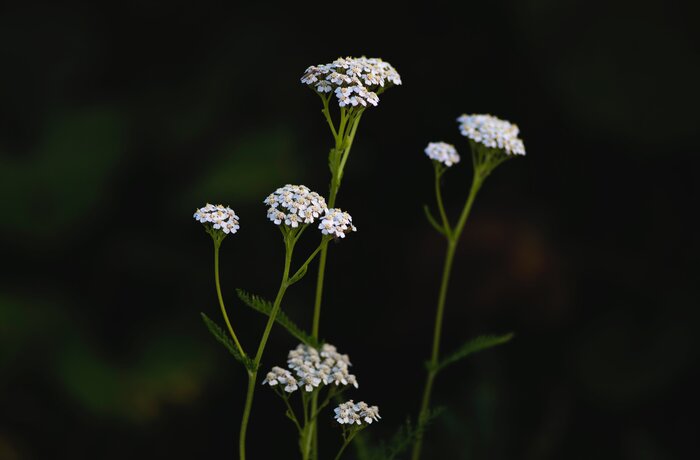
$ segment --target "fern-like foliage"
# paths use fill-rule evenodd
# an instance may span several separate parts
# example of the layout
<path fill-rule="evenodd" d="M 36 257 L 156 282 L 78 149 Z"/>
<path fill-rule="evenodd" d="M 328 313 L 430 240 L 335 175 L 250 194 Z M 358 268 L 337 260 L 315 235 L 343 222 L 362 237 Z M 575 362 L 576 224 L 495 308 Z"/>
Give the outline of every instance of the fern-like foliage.
<path fill-rule="evenodd" d="M 358 457 L 361 460 L 395 460 L 398 456 L 411 448 L 415 441 L 419 438 L 429 425 L 433 423 L 438 416 L 443 412 L 443 408 L 436 408 L 428 413 L 422 423 L 417 426 L 413 425 L 410 419 L 407 419 L 398 429 L 388 442 L 383 442 L 376 447 L 370 447 L 365 445 L 363 449 L 357 449 Z M 363 438 L 363 442 L 367 442 Z"/>
<path fill-rule="evenodd" d="M 200 312 L 203 321 L 207 328 L 217 341 L 223 345 L 234 357 L 238 361 L 242 363 L 248 370 L 255 371 L 255 364 L 249 357 L 240 353 L 240 352 L 231 339 L 221 327 L 220 327 L 204 313 Z"/>
<path fill-rule="evenodd" d="M 318 340 L 299 328 L 285 313 L 279 310 L 275 318 L 275 322 L 282 326 L 294 337 L 303 343 L 318 349 L 321 344 Z M 273 307 L 272 303 L 256 295 L 247 292 L 241 289 L 237 289 L 236 292 L 241 301 L 254 310 L 259 312 L 269 317 L 272 311 Z"/>
<path fill-rule="evenodd" d="M 506 343 L 512 339 L 514 335 L 512 332 L 504 335 L 486 335 L 477 337 L 468 341 L 451 354 L 447 356 L 436 366 L 436 370 L 441 370 L 449 365 L 461 360 L 474 353 L 481 351 Z"/>

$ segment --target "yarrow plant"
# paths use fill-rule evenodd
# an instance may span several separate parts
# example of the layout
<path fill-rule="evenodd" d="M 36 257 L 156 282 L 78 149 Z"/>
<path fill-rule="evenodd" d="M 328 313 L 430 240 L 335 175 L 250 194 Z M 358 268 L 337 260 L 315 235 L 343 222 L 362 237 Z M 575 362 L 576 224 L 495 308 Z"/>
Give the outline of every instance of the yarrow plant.
<path fill-rule="evenodd" d="M 332 240 L 340 240 L 357 230 L 350 214 L 337 207 L 335 202 L 355 135 L 364 109 L 378 105 L 379 95 L 392 86 L 402 84 L 398 72 L 388 63 L 380 59 L 346 57 L 329 63 L 308 67 L 300 80 L 321 97 L 324 117 L 335 139 L 328 158 L 331 178 L 328 200 L 305 186 L 288 184 L 278 188 L 262 201 L 267 207 L 267 219 L 280 229 L 285 247 L 285 260 L 281 282 L 273 303 L 238 289 L 238 294 L 243 303 L 267 316 L 267 322 L 254 354 L 249 354 L 237 336 L 221 293 L 219 270 L 219 251 L 224 237 L 240 230 L 239 217 L 229 208 L 207 204 L 195 212 L 194 218 L 203 225 L 214 241 L 214 278 L 219 305 L 227 330 L 227 334 L 202 312 L 202 318 L 211 332 L 247 370 L 248 384 L 239 435 L 239 457 L 245 460 L 247 430 L 261 362 L 273 324 L 278 323 L 303 343 L 289 354 L 288 369 L 273 367 L 262 382 L 274 389 L 288 404 L 287 414 L 299 428 L 301 455 L 303 459 L 318 459 L 317 416 L 333 397 L 348 388 L 358 386 L 356 377 L 348 371 L 350 363 L 346 355 L 339 355 L 333 346 L 318 341 L 321 304 L 328 244 Z M 319 267 L 316 286 L 312 330 L 310 334 L 303 332 L 280 310 L 286 290 L 304 277 L 312 261 L 319 255 Z M 295 271 L 291 268 L 295 246 L 308 227 L 315 227 L 319 232 L 319 245 Z M 302 393 L 303 420 L 295 416 L 288 399 L 292 393 Z M 337 102 L 338 113 L 332 114 L 331 98 Z M 319 404 L 319 396 L 327 387 L 326 399 Z"/>
<path fill-rule="evenodd" d="M 436 377 L 441 369 L 475 352 L 507 342 L 512 338 L 512 334 L 497 336 L 482 336 L 467 342 L 454 352 L 446 357 L 440 357 L 440 345 L 446 297 L 456 249 L 478 192 L 488 176 L 498 165 L 515 156 L 526 154 L 523 142 L 518 136 L 519 132 L 518 126 L 490 115 L 464 115 L 458 117 L 460 133 L 469 139 L 472 156 L 473 176 L 470 191 L 456 224 L 452 225 L 445 210 L 441 188 L 441 178 L 446 171 L 459 162 L 459 157 L 453 146 L 443 143 L 430 143 L 425 150 L 426 155 L 432 160 L 434 171 L 435 191 L 440 220 L 435 219 L 426 205 L 424 209 L 428 220 L 437 231 L 444 236 L 447 242 L 446 252 L 437 304 L 430 360 L 427 364 L 427 378 L 418 417 L 419 423 L 418 435 L 413 445 L 412 460 L 418 460 L 421 454 L 423 431 L 422 427 L 426 422 L 430 412 L 430 403 L 433 385 Z"/>
<path fill-rule="evenodd" d="M 256 346 L 242 344 L 235 331 L 241 327 L 225 306 L 220 283 L 220 248 L 225 238 L 241 231 L 240 218 L 231 208 L 207 203 L 192 215 L 211 237 L 214 244 L 214 278 L 219 309 L 227 328 L 223 329 L 202 312 L 202 319 L 213 336 L 245 367 L 248 380 L 238 439 L 239 459 L 244 460 L 247 455 L 246 438 L 256 390 L 262 387 L 268 388 L 283 401 L 286 415 L 296 428 L 299 438 L 298 446 L 302 460 L 330 458 L 319 453 L 319 418 L 333 400 L 337 406 L 326 418 L 341 428 L 342 443 L 334 459 L 338 460 L 360 432 L 381 419 L 378 407 L 351 400 L 342 403 L 341 395 L 360 387 L 348 355 L 339 353 L 335 346 L 319 340 L 320 319 L 329 242 L 344 240 L 357 230 L 349 213 L 335 205 L 351 149 L 364 111 L 379 104 L 380 96 L 389 88 L 402 84 L 400 75 L 389 63 L 377 58 L 345 57 L 329 63 L 307 67 L 300 80 L 321 98 L 323 116 L 334 138 L 328 157 L 331 184 L 325 197 L 304 185 L 285 184 L 260 200 L 266 208 L 266 219 L 280 230 L 285 253 L 280 283 L 273 301 L 237 289 L 241 303 L 266 316 L 265 326 Z M 508 341 L 510 336 L 483 336 L 469 342 L 447 357 L 440 355 L 439 348 L 447 289 L 456 247 L 477 193 L 486 177 L 506 159 L 525 153 L 517 126 L 489 115 L 463 115 L 458 119 L 461 133 L 468 138 L 472 153 L 473 175 L 471 190 L 457 223 L 452 227 L 445 211 L 440 183 L 444 173 L 460 163 L 460 157 L 453 145 L 442 142 L 430 142 L 424 151 L 434 166 L 436 199 L 440 218 L 436 220 L 426 206 L 426 216 L 435 229 L 447 239 L 447 251 L 436 311 L 431 358 L 428 364 L 427 380 L 418 416 L 418 427 L 399 430 L 397 442 L 401 447 L 374 457 L 384 459 L 394 458 L 397 452 L 413 443 L 413 460 L 419 459 L 423 432 L 434 413 L 429 406 L 435 377 L 442 368 L 472 353 Z M 310 334 L 298 326 L 281 310 L 287 289 L 305 277 L 309 267 L 317 258 L 318 264 L 312 321 Z M 267 367 L 261 382 L 258 378 L 269 337 L 276 323 L 301 343 L 287 354 L 286 365 Z M 302 235 L 316 234 L 318 244 L 300 263 L 295 261 L 295 249 Z"/>
<path fill-rule="evenodd" d="M 337 59 L 329 63 L 309 66 L 301 78 L 301 83 L 307 86 L 320 97 L 322 104 L 322 112 L 333 137 L 334 143 L 328 155 L 328 163 L 331 175 L 328 203 L 329 208 L 334 208 L 346 166 L 362 115 L 366 109 L 378 106 L 380 97 L 387 89 L 403 84 L 400 75 L 392 65 L 378 58 L 356 57 L 346 57 Z M 316 284 L 312 330 L 312 336 L 318 338 L 319 333 L 327 252 L 326 246 L 320 252 Z M 343 213 L 332 213 L 333 219 L 326 218 L 321 224 L 325 227 L 323 231 L 341 238 L 350 231 L 356 231 L 350 218 Z M 317 452 L 317 430 L 315 424 L 311 429 L 314 433 L 312 437 L 313 451 Z M 332 112 L 332 101 L 337 104 L 338 109 L 335 116 Z M 318 405 L 318 398 L 314 397 L 311 404 L 315 409 Z"/>

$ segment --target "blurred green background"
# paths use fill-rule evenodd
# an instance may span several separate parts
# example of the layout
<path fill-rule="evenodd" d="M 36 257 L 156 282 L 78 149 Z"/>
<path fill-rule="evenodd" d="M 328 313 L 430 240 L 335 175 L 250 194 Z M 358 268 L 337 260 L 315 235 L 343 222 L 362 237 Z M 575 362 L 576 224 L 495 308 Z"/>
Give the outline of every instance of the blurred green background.
<path fill-rule="evenodd" d="M 700 104 L 696 5 L 653 0 L 601 2 L 529 0 L 391 7 L 386 4 L 300 4 L 286 11 L 271 4 L 156 3 L 148 2 L 33 4 L 3 5 L 0 16 L 0 261 L 0 459 L 234 458 L 245 381 L 244 370 L 209 336 L 199 319 L 200 310 L 218 319 L 210 239 L 190 216 L 208 200 L 232 206 L 241 217 L 241 233 L 226 240 L 221 253 L 224 295 L 245 344 L 256 343 L 265 321 L 235 299 L 236 286 L 272 298 L 280 275 L 284 250 L 277 230 L 265 218 L 264 196 L 285 183 L 303 183 L 325 195 L 329 180 L 326 159 L 331 140 L 316 96 L 298 82 L 304 68 L 345 55 L 381 56 L 396 66 L 404 81 L 364 115 L 337 203 L 352 213 L 359 232 L 331 249 L 321 335 L 351 356 L 361 386 L 351 397 L 379 404 L 384 420 L 370 431 L 374 439 L 388 438 L 407 416 L 415 417 L 422 388 L 444 246 L 422 217 L 422 203 L 432 203 L 432 169 L 422 150 L 429 141 L 453 142 L 465 158 L 469 150 L 454 121 L 461 113 L 488 112 L 518 123 L 529 155 L 501 166 L 482 189 L 460 247 L 448 301 L 443 347 L 446 352 L 478 333 L 515 331 L 516 340 L 451 368 L 438 379 L 434 401 L 446 409 L 425 440 L 426 459 L 674 459 L 697 451 L 697 381 L 691 378 L 698 359 L 698 231 L 692 224 L 698 201 L 697 108 Z M 250 458 L 296 458 L 294 433 L 274 395 L 261 389 L 250 426 Z M 314 275 L 290 290 L 284 309 L 301 325 L 310 325 Z M 456 216 L 469 188 L 468 160 L 447 175 L 446 202 Z M 283 362 L 294 341 L 277 328 L 266 352 L 264 367 Z M 325 452 L 333 452 L 339 438 L 329 418 L 321 427 Z"/>

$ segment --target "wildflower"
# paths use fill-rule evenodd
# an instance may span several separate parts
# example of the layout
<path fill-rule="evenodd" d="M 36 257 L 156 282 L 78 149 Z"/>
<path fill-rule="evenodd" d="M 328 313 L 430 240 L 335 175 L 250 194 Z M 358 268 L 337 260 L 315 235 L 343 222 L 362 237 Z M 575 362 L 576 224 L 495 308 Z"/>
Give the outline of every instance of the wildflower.
<path fill-rule="evenodd" d="M 370 424 L 374 421 L 378 421 L 380 418 L 377 406 L 370 406 L 363 402 L 356 403 L 352 400 L 350 400 L 337 406 L 334 410 L 335 415 L 334 418 L 340 424 L 347 424 L 351 425 L 355 424 L 359 425 L 366 424 Z"/>
<path fill-rule="evenodd" d="M 279 188 L 265 199 L 264 203 L 270 206 L 267 212 L 268 219 L 277 225 L 284 225 L 289 227 L 296 228 L 301 224 L 313 223 L 316 218 L 318 218 L 327 211 L 325 199 L 317 193 L 311 191 L 308 187 L 301 185 L 292 185 L 288 184 L 283 187 Z"/>
<path fill-rule="evenodd" d="M 263 382 L 273 386 L 279 383 L 286 384 L 293 383 L 294 389 L 285 391 L 291 392 L 301 387 L 307 392 L 311 392 L 322 385 L 350 386 L 359 387 L 356 376 L 349 373 L 350 361 L 348 355 L 338 353 L 334 345 L 324 344 L 320 351 L 308 345 L 300 344 L 288 353 L 287 365 L 289 370 L 275 367 L 269 372 Z"/>
<path fill-rule="evenodd" d="M 239 222 L 239 218 L 231 208 L 220 205 L 214 205 L 207 203 L 204 207 L 197 209 L 193 215 L 194 219 L 203 224 L 207 227 L 215 230 L 219 230 L 226 234 L 235 234 L 240 227 Z"/>
<path fill-rule="evenodd" d="M 525 155 L 525 150 L 523 142 L 518 136 L 519 132 L 518 126 L 509 122 L 490 115 L 465 114 L 456 119 L 460 124 L 460 128 L 461 134 L 470 139 L 487 147 L 501 150 L 508 155 Z"/>
<path fill-rule="evenodd" d="M 289 393 L 295 392 L 298 388 L 298 383 L 296 378 L 289 371 L 276 366 L 271 369 L 271 371 L 267 373 L 265 378 L 262 383 L 263 385 L 267 383 L 270 387 L 280 384 L 286 385 L 285 386 L 284 390 Z"/>
<path fill-rule="evenodd" d="M 460 162 L 460 157 L 453 145 L 442 142 L 435 142 L 437 143 L 430 142 L 425 150 L 426 155 L 433 160 L 440 162 L 449 167 Z"/>
<path fill-rule="evenodd" d="M 332 208 L 330 209 L 326 209 L 326 213 L 318 227 L 324 235 L 330 235 L 339 238 L 344 238 L 346 234 L 357 231 L 357 229 L 352 223 L 352 217 L 347 213 L 338 208 Z"/>
<path fill-rule="evenodd" d="M 375 106 L 380 102 L 376 91 L 382 91 L 392 85 L 402 85 L 400 76 L 394 67 L 390 64 L 378 58 L 369 58 L 363 57 L 357 58 L 348 57 L 336 59 L 332 63 L 308 67 L 301 78 L 301 82 L 311 87 L 320 94 L 334 92 L 340 107 Z"/>

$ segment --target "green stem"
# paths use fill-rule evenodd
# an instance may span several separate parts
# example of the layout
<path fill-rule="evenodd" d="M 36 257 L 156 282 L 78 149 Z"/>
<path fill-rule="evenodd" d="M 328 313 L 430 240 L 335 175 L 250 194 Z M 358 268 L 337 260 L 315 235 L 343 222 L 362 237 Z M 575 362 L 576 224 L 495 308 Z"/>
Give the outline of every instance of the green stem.
<path fill-rule="evenodd" d="M 354 139 L 363 111 L 359 111 L 356 116 L 352 120 L 352 126 L 349 134 L 346 139 L 344 144 L 345 148 L 342 157 L 339 169 L 339 173 L 338 188 L 340 185 L 340 180 L 343 174 L 345 165 L 347 161 Z"/>
<path fill-rule="evenodd" d="M 324 101 L 324 113 L 335 137 L 335 150 L 343 149 L 338 169 L 332 172 L 328 203 L 328 208 L 334 208 L 337 196 L 341 183 L 344 170 L 363 111 L 354 116 L 345 109 L 341 107 L 341 118 L 338 131 L 334 129 L 326 101 Z M 312 327 L 312 336 L 318 340 L 320 325 L 320 320 L 326 264 L 328 251 L 328 245 L 326 244 L 321 248 L 319 260 Z M 312 454 L 316 459 L 318 454 L 318 445 L 317 424 L 315 418 L 311 422 L 310 433 L 305 454 Z M 312 397 L 312 414 L 318 410 L 318 394 L 314 393 Z M 349 120 L 351 126 L 348 134 L 345 128 Z"/>
<path fill-rule="evenodd" d="M 334 137 L 334 139 L 338 137 L 329 109 L 329 101 L 331 96 L 330 95 L 326 97 L 325 96 L 321 96 L 323 103 L 324 107 L 322 111 Z"/>
<path fill-rule="evenodd" d="M 288 398 L 283 395 L 281 395 L 281 396 L 284 401 L 290 416 L 289 418 L 293 421 L 298 430 L 301 435 L 302 432 L 302 428 L 298 420 L 294 411 L 289 402 Z"/>
<path fill-rule="evenodd" d="M 477 169 L 474 174 L 470 192 L 457 224 L 452 232 L 447 235 L 448 242 L 442 275 L 437 307 L 431 356 L 426 383 L 423 394 L 418 420 L 419 431 L 412 452 L 412 460 L 419 460 L 422 446 L 424 424 L 428 414 L 433 384 L 438 371 L 440 343 L 443 323 L 444 309 L 455 252 L 456 248 L 477 194 L 483 180 Z M 439 186 L 439 175 L 436 173 L 436 191 L 438 198 L 438 204 L 442 215 L 443 209 Z M 446 224 L 446 216 L 442 216 Z"/>
<path fill-rule="evenodd" d="M 294 244 L 285 237 L 285 245 L 286 249 L 284 270 L 281 283 L 265 328 L 254 359 L 254 366 L 256 370 L 248 372 L 248 388 L 241 425 L 239 440 L 239 448 L 240 460 L 245 460 L 245 446 L 247 427 L 252 406 L 257 375 L 257 370 L 260 364 L 270 332 L 280 308 L 282 300 L 288 286 L 289 274 Z"/>
<path fill-rule="evenodd" d="M 440 165 L 435 163 L 435 187 L 436 199 L 438 206 L 443 225 L 444 232 L 446 237 L 450 239 L 452 235 L 452 230 L 449 223 L 444 207 L 440 185 L 440 181 L 441 173 L 439 169 Z"/>
<path fill-rule="evenodd" d="M 352 440 L 360 430 L 354 430 L 345 440 L 343 445 L 339 451 L 335 458 L 335 460 L 339 460 L 347 447 L 351 442 Z"/>
<path fill-rule="evenodd" d="M 246 356 L 246 355 L 234 331 L 228 317 L 224 303 L 220 285 L 219 264 L 220 241 L 214 240 L 214 269 L 215 281 L 218 299 L 221 311 L 230 334 L 242 356 Z"/>
<path fill-rule="evenodd" d="M 304 272 L 308 267 L 308 266 L 313 260 L 319 252 L 327 245 L 331 238 L 331 237 L 325 235 L 321 243 L 307 259 L 302 265 L 295 273 L 290 279 L 294 282 L 298 281 L 297 277 L 301 277 Z"/>

